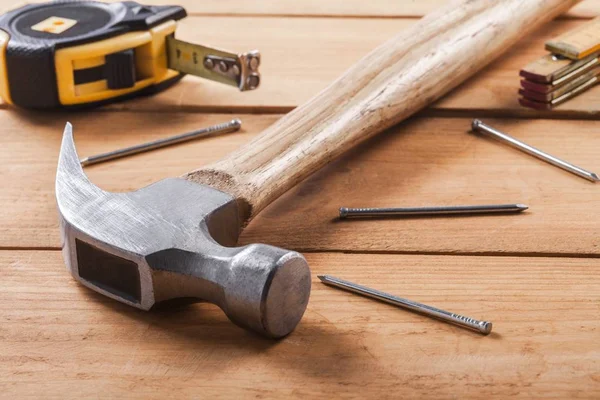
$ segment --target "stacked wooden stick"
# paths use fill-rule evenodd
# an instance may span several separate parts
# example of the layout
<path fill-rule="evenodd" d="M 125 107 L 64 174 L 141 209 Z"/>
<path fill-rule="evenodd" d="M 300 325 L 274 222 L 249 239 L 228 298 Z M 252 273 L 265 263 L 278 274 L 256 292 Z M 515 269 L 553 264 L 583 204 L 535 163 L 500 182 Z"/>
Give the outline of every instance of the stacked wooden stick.
<path fill-rule="evenodd" d="M 597 84 L 600 78 L 600 16 L 579 27 L 547 42 L 545 46 L 550 53 L 531 63 L 521 70 L 520 76 L 524 78 L 521 82 L 519 103 L 523 106 L 536 109 L 549 110 L 589 89 Z"/>

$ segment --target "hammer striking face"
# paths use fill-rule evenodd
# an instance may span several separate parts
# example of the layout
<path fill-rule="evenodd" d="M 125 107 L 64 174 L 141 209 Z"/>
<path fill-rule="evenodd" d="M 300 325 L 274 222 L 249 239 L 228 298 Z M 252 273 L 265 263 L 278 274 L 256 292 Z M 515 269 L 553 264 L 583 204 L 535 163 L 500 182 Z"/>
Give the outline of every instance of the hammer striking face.
<path fill-rule="evenodd" d="M 147 311 L 156 303 L 164 300 L 183 297 L 197 298 L 219 305 L 233 322 L 270 337 L 282 337 L 291 332 L 301 319 L 308 302 L 311 284 L 308 264 L 300 253 L 262 244 L 234 247 L 241 229 L 236 202 L 232 196 L 216 189 L 177 178 L 167 179 L 130 193 L 109 193 L 92 184 L 82 170 L 74 145 L 71 124 L 65 127 L 56 180 L 56 195 L 61 222 L 63 253 L 68 268 L 74 277 L 86 286 L 114 299 Z"/>

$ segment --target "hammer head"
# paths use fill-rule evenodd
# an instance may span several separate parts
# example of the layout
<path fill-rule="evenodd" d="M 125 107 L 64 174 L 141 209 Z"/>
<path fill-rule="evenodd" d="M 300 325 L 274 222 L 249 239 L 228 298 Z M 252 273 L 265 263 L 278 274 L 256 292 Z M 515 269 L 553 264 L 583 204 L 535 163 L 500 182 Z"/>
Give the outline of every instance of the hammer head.
<path fill-rule="evenodd" d="M 236 201 L 231 195 L 212 188 L 176 178 L 166 179 L 136 191 L 127 193 L 112 193 L 104 191 L 91 183 L 83 172 L 73 141 L 72 126 L 66 123 L 56 177 L 56 196 L 59 210 L 63 253 L 67 267 L 74 277 L 84 285 L 111 298 L 147 311 L 157 302 L 175 298 L 195 298 L 217 304 L 233 322 L 264 335 L 277 338 L 289 334 L 299 322 L 307 306 L 311 284 L 309 266 L 300 253 L 262 244 L 234 247 L 241 230 Z"/>

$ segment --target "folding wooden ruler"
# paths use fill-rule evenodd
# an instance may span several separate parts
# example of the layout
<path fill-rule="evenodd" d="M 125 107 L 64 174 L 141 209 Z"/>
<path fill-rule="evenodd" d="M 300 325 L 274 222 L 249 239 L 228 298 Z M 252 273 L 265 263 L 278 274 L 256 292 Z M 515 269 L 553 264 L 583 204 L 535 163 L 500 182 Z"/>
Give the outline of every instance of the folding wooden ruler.
<path fill-rule="evenodd" d="M 521 82 L 519 103 L 526 107 L 549 110 L 583 92 L 598 83 L 600 79 L 600 16 L 574 29 L 546 42 L 545 47 L 550 53 L 531 63 L 520 71 L 520 76 L 524 78 Z"/>

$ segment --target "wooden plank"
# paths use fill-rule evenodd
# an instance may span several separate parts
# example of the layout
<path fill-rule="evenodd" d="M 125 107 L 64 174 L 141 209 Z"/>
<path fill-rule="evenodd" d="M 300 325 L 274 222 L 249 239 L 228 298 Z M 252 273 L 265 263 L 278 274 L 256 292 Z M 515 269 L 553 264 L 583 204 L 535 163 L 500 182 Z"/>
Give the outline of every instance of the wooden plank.
<path fill-rule="evenodd" d="M 368 143 L 346 157 L 331 165 L 286 194 L 249 225 L 242 238 L 244 244 L 259 241 L 295 249 L 391 252 L 547 254 L 598 255 L 600 251 L 600 222 L 596 218 L 600 200 L 596 185 L 505 146 L 469 133 L 470 119 L 416 119 L 405 123 Z M 596 123 L 587 121 L 512 120 L 488 120 L 490 124 L 550 153 L 595 171 L 600 171 L 600 161 L 597 150 L 600 146 Z M 383 220 L 337 221 L 338 207 L 377 207 L 514 203 L 526 203 L 532 208 L 522 215 L 486 216 L 459 218 L 422 218 Z"/>
<path fill-rule="evenodd" d="M 282 341 L 271 341 L 246 332 L 230 323 L 219 309 L 211 305 L 172 306 L 149 312 L 140 311 L 106 298 L 76 284 L 66 272 L 59 251 L 0 251 L 0 387 L 5 398 L 74 398 L 91 397 L 132 398 L 201 397 L 323 398 L 360 396 L 364 398 L 456 398 L 513 397 L 526 398 L 598 398 L 600 394 L 600 353 L 598 347 L 600 288 L 600 259 L 315 254 L 307 255 L 313 271 L 313 291 L 307 311 L 298 329 Z M 494 322 L 494 332 L 488 337 L 322 285 L 315 275 L 328 273 L 476 318 L 484 318 Z"/>
<path fill-rule="evenodd" d="M 57 113 L 16 113 L 4 111 L 0 113 L 1 126 L 0 141 L 5 148 L 0 154 L 1 204 L 6 205 L 0 211 L 0 247 L 56 247 L 59 243 L 54 184 L 57 158 L 65 122 L 72 121 L 79 153 L 82 157 L 152 140 L 227 121 L 234 116 L 228 115 L 214 115 L 153 113 Z M 164 178 L 178 176 L 201 165 L 217 159 L 238 147 L 278 118 L 277 116 L 243 116 L 244 127 L 241 132 L 229 134 L 225 137 L 214 137 L 126 159 L 90 167 L 86 170 L 96 184 L 108 190 L 133 190 Z M 120 174 L 128 169 L 127 164 L 136 159 L 140 169 L 129 176 L 135 178 L 127 182 L 123 180 L 119 189 L 115 185 Z"/>
<path fill-rule="evenodd" d="M 370 141 L 299 185 L 265 210 L 246 230 L 241 239 L 241 243 L 262 242 L 303 251 L 330 250 L 383 252 L 400 252 L 600 255 L 600 223 L 598 186 L 502 145 L 468 134 L 470 119 L 421 118 L 410 121 Z M 20 114 L 1 112 L 0 142 L 4 150 L 0 157 L 2 190 L 0 194 L 0 246 L 7 248 L 58 248 L 59 236 L 53 189 L 57 156 L 64 120 L 74 122 L 76 141 L 81 157 L 224 121 L 231 116 L 217 115 L 154 113 Z M 89 178 L 104 189 L 115 191 L 133 190 L 163 178 L 176 176 L 218 159 L 247 141 L 276 120 L 277 116 L 241 115 L 245 127 L 242 132 L 200 141 L 88 168 Z M 600 162 L 597 151 L 600 145 L 596 121 L 489 120 L 490 124 L 551 153 L 596 172 L 600 171 Z M 337 208 L 343 206 L 409 206 L 445 204 L 487 204 L 524 202 L 532 208 L 522 215 L 337 222 Z"/>
<path fill-rule="evenodd" d="M 216 17 L 190 17 L 181 22 L 177 35 L 183 39 L 241 51 L 257 48 L 263 53 L 262 73 L 263 77 L 261 87 L 256 91 L 241 93 L 231 87 L 188 76 L 178 85 L 156 96 L 112 105 L 110 109 L 142 111 L 267 112 L 285 113 L 308 100 L 340 75 L 349 67 L 375 47 L 414 23 L 416 19 L 338 19 L 316 18 Z M 483 71 L 431 107 L 433 115 L 471 115 L 475 113 L 509 116 L 573 118 L 598 118 L 597 105 L 600 101 L 600 87 L 595 88 L 560 106 L 551 113 L 523 108 L 518 103 L 519 71 L 523 66 L 545 54 L 544 41 L 574 27 L 583 21 L 559 20 L 551 23 L 523 41 Z"/>
<path fill-rule="evenodd" d="M 381 0 L 366 1 L 358 0 L 305 0 L 295 1 L 291 3 L 274 0 L 261 0 L 250 2 L 241 0 L 233 1 L 207 0 L 201 3 L 188 0 L 181 3 L 191 12 L 197 15 L 266 15 L 275 16 L 346 17 L 391 18 L 406 17 L 419 18 L 447 3 L 449 0 L 403 0 L 399 1 Z M 600 0 L 584 0 L 565 14 L 565 18 L 592 18 L 600 14 Z"/>
<path fill-rule="evenodd" d="M 335 18 L 352 17 L 379 18 L 396 18 L 400 17 L 419 18 L 426 14 L 447 3 L 450 0 L 372 0 L 367 2 L 360 0 L 299 0 L 292 2 L 283 2 L 275 0 L 257 0 L 250 2 L 242 0 L 205 0 L 201 2 L 190 0 L 169 1 L 165 0 L 144 0 L 143 4 L 153 5 L 176 4 L 184 6 L 190 15 L 217 16 L 267 16 L 278 17 L 283 16 L 306 17 L 331 17 Z M 584 0 L 564 15 L 568 18 L 590 18 L 596 16 L 600 11 L 600 0 Z M 14 7 L 15 0 L 0 0 L 0 9 L 10 9 Z M 29 1 L 26 3 L 44 2 L 40 1 Z M 106 2 L 116 2 L 121 0 L 110 0 Z"/>
<path fill-rule="evenodd" d="M 262 86 L 256 91 L 241 93 L 230 87 L 188 76 L 173 88 L 156 96 L 112 105 L 111 109 L 143 111 L 169 110 L 173 111 L 286 112 L 311 98 L 372 49 L 414 23 L 415 19 L 363 19 L 198 17 L 183 20 L 177 34 L 183 39 L 241 51 L 257 47 L 264 54 L 261 69 L 263 75 Z M 544 41 L 572 28 L 583 21 L 558 20 L 546 25 L 543 29 L 526 38 L 483 71 L 431 107 L 432 113 L 468 116 L 478 113 L 508 116 L 578 118 L 598 118 L 597 105 L 600 101 L 600 87 L 595 88 L 560 106 L 551 113 L 527 109 L 518 105 L 519 71 L 523 66 L 545 54 Z"/>
<path fill-rule="evenodd" d="M 250 2 L 241 0 L 235 1 L 206 0 L 201 3 L 190 1 L 186 8 L 199 15 L 261 15 L 284 16 L 311 16 L 334 17 L 374 17 L 385 18 L 408 17 L 419 18 L 441 6 L 446 4 L 449 0 L 403 0 L 399 1 L 381 0 L 366 1 L 358 0 L 305 0 L 295 1 L 291 3 L 274 0 L 261 0 Z M 600 0 L 585 0 L 565 14 L 566 18 L 590 18 L 596 16 L 600 11 Z"/>

